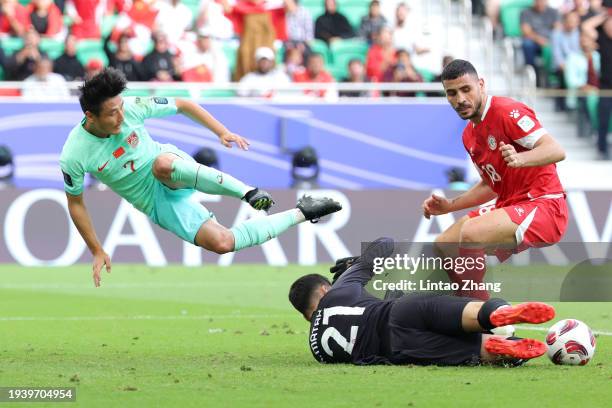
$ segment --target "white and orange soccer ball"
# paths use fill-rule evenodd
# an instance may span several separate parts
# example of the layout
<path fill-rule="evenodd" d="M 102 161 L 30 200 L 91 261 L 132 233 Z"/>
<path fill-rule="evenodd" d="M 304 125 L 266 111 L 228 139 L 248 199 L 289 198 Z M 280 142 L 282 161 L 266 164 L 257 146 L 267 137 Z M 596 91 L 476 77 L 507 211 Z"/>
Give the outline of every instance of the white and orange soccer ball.
<path fill-rule="evenodd" d="M 594 335 L 590 328 L 582 321 L 574 319 L 566 319 L 558 322 L 550 328 L 546 337 L 546 342 L 548 346 L 548 356 L 553 363 L 564 365 L 585 365 L 593 358 L 596 346 L 596 340 Z"/>

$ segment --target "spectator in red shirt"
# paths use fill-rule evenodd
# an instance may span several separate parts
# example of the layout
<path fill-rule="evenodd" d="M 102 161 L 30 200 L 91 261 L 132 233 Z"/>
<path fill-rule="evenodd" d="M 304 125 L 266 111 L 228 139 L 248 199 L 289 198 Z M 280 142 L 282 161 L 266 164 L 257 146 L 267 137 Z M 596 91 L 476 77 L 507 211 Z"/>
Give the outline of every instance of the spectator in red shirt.
<path fill-rule="evenodd" d="M 17 0 L 0 0 L 0 33 L 19 37 L 24 34 L 29 24 L 28 14 L 24 6 L 18 3 Z"/>
<path fill-rule="evenodd" d="M 324 68 L 324 61 L 323 56 L 319 53 L 313 53 L 308 57 L 306 71 L 296 72 L 293 79 L 295 83 L 331 83 L 335 82 L 333 78 Z M 304 93 L 310 95 L 314 95 L 320 97 L 325 97 L 327 90 L 305 90 Z"/>
<path fill-rule="evenodd" d="M 54 4 L 52 0 L 33 0 L 26 8 L 29 19 L 31 24 L 40 35 L 46 37 L 54 37 L 61 33 L 63 26 L 63 18 L 61 12 L 58 7 Z"/>
<path fill-rule="evenodd" d="M 73 23 L 71 29 L 72 34 L 78 39 L 100 39 L 101 34 L 100 29 L 99 22 L 96 16 L 97 9 L 100 3 L 100 0 L 71 0 L 72 4 L 71 11 L 66 14 L 70 15 L 73 19 Z"/>
<path fill-rule="evenodd" d="M 374 82 L 382 82 L 385 71 L 389 68 L 396 64 L 397 60 L 396 54 L 396 50 L 393 43 L 391 30 L 387 27 L 381 27 L 375 35 L 375 43 L 369 49 L 366 60 L 366 72 L 368 77 Z"/>

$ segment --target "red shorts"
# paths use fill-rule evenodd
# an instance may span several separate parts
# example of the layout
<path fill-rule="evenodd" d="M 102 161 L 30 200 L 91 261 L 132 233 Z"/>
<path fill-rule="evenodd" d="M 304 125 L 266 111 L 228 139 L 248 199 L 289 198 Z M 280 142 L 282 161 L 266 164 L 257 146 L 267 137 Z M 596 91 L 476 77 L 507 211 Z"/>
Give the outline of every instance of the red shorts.
<path fill-rule="evenodd" d="M 559 242 L 564 234 L 568 223 L 568 210 L 565 197 L 559 198 L 540 198 L 526 201 L 504 207 L 501 207 L 518 227 L 515 234 L 517 246 L 512 252 L 517 253 L 531 247 L 543 247 L 552 245 Z M 498 208 L 493 205 L 473 210 L 467 214 L 471 218 L 479 216 Z M 502 261 L 508 258 L 510 254 L 497 253 L 497 257 Z"/>

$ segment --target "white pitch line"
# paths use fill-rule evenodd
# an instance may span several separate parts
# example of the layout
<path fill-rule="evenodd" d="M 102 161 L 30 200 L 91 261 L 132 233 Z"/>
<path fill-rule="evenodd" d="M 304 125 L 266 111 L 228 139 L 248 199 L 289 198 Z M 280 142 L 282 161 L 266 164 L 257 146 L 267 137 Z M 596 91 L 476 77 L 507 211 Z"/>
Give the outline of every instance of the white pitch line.
<path fill-rule="evenodd" d="M 550 329 L 548 328 L 543 327 L 539 327 L 523 326 L 519 325 L 518 324 L 517 329 L 532 331 L 537 331 L 546 332 Z M 608 336 L 612 336 L 612 332 L 601 331 L 597 330 L 593 330 L 594 335 Z"/>
<path fill-rule="evenodd" d="M 171 315 L 165 316 L 145 315 L 123 316 L 71 316 L 59 317 L 37 316 L 0 317 L 0 321 L 90 321 L 125 320 L 187 320 L 232 319 L 284 318 L 290 318 L 294 316 L 293 314 L 232 314 L 228 315 Z"/>
<path fill-rule="evenodd" d="M 284 286 L 285 284 L 281 282 L 269 281 L 265 282 L 263 281 L 257 282 L 236 282 L 232 283 L 222 282 L 197 282 L 191 283 L 187 282 L 183 283 L 179 282 L 169 283 L 112 283 L 102 284 L 102 287 L 108 289 L 136 289 L 140 288 L 144 289 L 193 288 L 222 287 L 238 286 L 245 287 L 275 287 Z M 93 288 L 93 284 L 81 284 L 77 283 L 73 284 L 68 284 L 64 283 L 58 284 L 21 284 L 17 283 L 13 284 L 8 283 L 6 284 L 0 284 L 0 289 L 28 289 L 33 290 L 44 289 L 84 289 Z"/>

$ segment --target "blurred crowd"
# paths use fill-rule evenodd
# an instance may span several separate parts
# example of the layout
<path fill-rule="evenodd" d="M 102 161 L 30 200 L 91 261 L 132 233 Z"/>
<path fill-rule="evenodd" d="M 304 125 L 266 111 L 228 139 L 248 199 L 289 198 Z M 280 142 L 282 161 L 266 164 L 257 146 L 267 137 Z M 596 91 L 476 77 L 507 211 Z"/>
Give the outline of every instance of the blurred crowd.
<path fill-rule="evenodd" d="M 401 0 L 345 0 L 359 6 L 362 13 L 356 21 L 352 7 L 351 22 L 333 0 L 315 0 L 322 14 L 314 18 L 309 9 L 296 0 L 57 0 L 0 0 L 0 61 L 4 80 L 35 82 L 45 82 L 46 90 L 27 88 L 23 92 L 62 95 L 61 81 L 83 80 L 109 65 L 123 71 L 130 81 L 164 81 L 217 82 L 239 81 L 245 88 L 238 93 L 245 96 L 272 96 L 272 85 L 294 82 L 420 82 L 434 79 L 435 75 L 414 66 L 413 58 L 429 52 L 427 45 L 422 43 L 422 18 Z M 57 44 L 61 52 L 54 56 L 48 49 L 50 44 Z M 346 91 L 341 96 L 362 96 L 368 92 Z M 325 97 L 325 91 L 305 91 L 313 97 Z M 23 39 L 12 49 L 7 44 L 16 44 L 15 38 Z"/>

